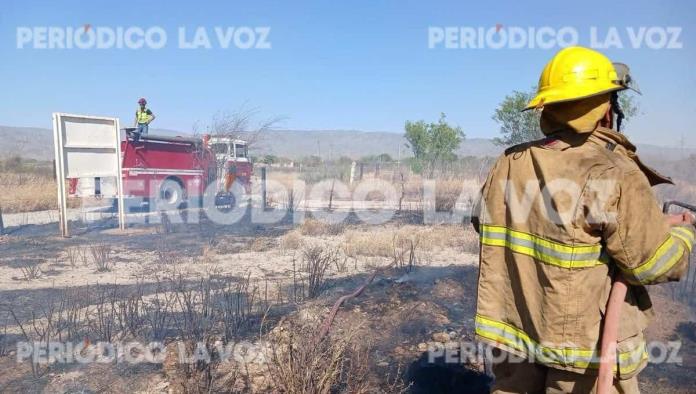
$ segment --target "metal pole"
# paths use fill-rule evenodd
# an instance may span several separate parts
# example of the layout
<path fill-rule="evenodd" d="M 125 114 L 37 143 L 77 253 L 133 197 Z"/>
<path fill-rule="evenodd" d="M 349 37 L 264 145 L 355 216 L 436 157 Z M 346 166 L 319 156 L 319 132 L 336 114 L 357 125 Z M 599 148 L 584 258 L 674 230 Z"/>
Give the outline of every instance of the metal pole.
<path fill-rule="evenodd" d="M 117 172 L 116 180 L 117 192 L 117 205 L 118 213 L 119 229 L 122 231 L 126 229 L 125 205 L 124 196 L 124 191 L 123 182 L 121 145 L 120 130 L 120 121 L 117 117 L 114 121 L 115 123 L 115 146 L 117 165 L 116 164 Z"/>
<path fill-rule="evenodd" d="M 0 235 L 3 235 L 4 233 L 4 225 L 2 217 L 2 207 L 0 207 Z"/>
<path fill-rule="evenodd" d="M 266 167 L 262 167 L 261 170 L 261 185 L 262 209 L 265 210 L 267 206 L 267 200 L 266 196 L 267 192 L 266 185 Z"/>
<path fill-rule="evenodd" d="M 60 118 L 60 114 L 54 112 L 53 116 L 54 138 L 54 147 L 56 163 L 56 174 L 57 194 L 59 213 L 59 225 L 62 237 L 69 237 L 69 230 L 67 214 L 67 207 L 65 183 L 65 166 L 64 162 L 63 135 L 62 125 Z"/>

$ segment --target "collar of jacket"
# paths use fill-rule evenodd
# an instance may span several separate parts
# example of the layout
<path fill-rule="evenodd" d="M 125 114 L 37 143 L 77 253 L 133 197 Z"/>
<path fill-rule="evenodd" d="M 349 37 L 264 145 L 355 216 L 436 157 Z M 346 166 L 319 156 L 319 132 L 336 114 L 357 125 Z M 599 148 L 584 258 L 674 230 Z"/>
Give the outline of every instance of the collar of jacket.
<path fill-rule="evenodd" d="M 646 165 L 642 162 L 637 154 L 635 145 L 631 143 L 625 135 L 608 128 L 598 126 L 590 134 L 581 134 L 571 129 L 562 130 L 549 135 L 544 141 L 544 146 L 551 149 L 561 150 L 586 143 L 594 143 L 614 152 L 626 156 L 635 162 L 640 169 L 646 176 L 651 186 L 662 184 L 674 184 L 671 178 L 661 174 L 654 169 Z"/>

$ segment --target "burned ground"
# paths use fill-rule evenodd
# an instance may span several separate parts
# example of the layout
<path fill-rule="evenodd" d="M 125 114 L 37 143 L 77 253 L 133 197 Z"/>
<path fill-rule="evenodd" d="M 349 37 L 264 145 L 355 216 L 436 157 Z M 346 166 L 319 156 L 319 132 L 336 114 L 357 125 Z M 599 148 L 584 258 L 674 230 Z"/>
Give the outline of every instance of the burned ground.
<path fill-rule="evenodd" d="M 287 221 L 273 226 L 252 225 L 220 226 L 205 222 L 198 224 L 136 225 L 121 234 L 110 220 L 76 229 L 75 236 L 65 239 L 55 236 L 55 225 L 28 225 L 15 230 L 0 241 L 0 325 L 0 390 L 38 392 L 252 392 L 454 392 L 487 392 L 490 382 L 479 359 L 447 361 L 441 355 L 428 360 L 429 349 L 456 356 L 458 343 L 472 341 L 477 274 L 476 238 L 470 229 L 460 226 L 422 226 L 418 217 L 406 216 L 381 226 L 365 226 L 352 221 L 334 227 L 312 220 L 296 227 Z M 95 343 L 99 341 L 163 341 L 166 357 L 163 362 L 131 364 L 120 359 L 106 363 L 34 365 L 16 361 L 17 341 L 50 339 Z M 689 314 L 680 302 L 671 298 L 670 288 L 658 288 L 654 295 L 658 316 L 648 335 L 655 339 L 682 340 L 682 364 L 652 365 L 640 376 L 644 392 L 689 392 L 696 382 L 689 371 L 694 369 L 696 349 Z M 344 302 L 325 339 L 317 341 L 317 331 L 337 299 L 362 285 L 376 268 L 381 270 L 363 294 Z M 178 343 L 188 350 L 197 342 L 203 342 L 212 355 L 208 363 L 178 363 L 172 355 Z M 216 342 L 244 342 L 252 345 L 251 359 L 223 361 L 215 349 Z M 39 267 L 35 277 L 28 277 L 24 269 L 29 266 Z M 104 260 L 106 268 L 100 268 L 97 260 Z"/>

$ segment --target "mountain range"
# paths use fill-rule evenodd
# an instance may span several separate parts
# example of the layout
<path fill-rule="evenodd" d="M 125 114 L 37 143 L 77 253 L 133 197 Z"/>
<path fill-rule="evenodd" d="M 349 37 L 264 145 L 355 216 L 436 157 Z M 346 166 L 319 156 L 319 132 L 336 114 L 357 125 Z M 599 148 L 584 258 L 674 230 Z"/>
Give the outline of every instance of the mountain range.
<path fill-rule="evenodd" d="M 395 158 L 412 156 L 403 134 L 392 132 L 370 132 L 351 130 L 272 130 L 263 133 L 250 148 L 251 155 L 260 156 L 269 154 L 294 159 L 312 155 L 316 155 L 326 159 L 347 156 L 355 159 L 366 156 L 386 153 Z M 53 156 L 53 133 L 51 129 L 28 127 L 0 126 L 0 157 L 15 155 L 38 160 L 51 160 Z M 664 147 L 646 144 L 637 144 L 639 153 L 646 161 L 657 160 L 675 160 L 696 153 L 692 148 Z M 493 143 L 492 139 L 476 138 L 468 138 L 463 141 L 457 152 L 459 156 L 498 156 L 503 148 Z M 150 134 L 172 136 L 189 136 L 190 134 L 174 130 L 152 128 Z"/>

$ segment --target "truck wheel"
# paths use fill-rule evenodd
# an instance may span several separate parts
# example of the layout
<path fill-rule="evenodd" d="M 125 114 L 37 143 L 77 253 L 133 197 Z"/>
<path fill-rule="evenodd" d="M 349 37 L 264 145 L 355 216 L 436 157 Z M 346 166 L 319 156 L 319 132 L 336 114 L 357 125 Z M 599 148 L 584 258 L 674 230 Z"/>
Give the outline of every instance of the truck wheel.
<path fill-rule="evenodd" d="M 179 207 L 183 203 L 184 199 L 184 188 L 179 180 L 172 179 L 165 179 L 160 188 L 159 199 L 168 205 L 172 207 Z"/>

